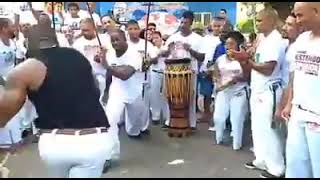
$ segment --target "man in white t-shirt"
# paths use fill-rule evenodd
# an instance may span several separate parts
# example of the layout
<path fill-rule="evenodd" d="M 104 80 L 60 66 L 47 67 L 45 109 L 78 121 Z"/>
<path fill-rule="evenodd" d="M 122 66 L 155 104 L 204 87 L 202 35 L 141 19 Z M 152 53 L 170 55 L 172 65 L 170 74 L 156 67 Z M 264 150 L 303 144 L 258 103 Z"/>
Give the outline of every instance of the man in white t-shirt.
<path fill-rule="evenodd" d="M 212 81 L 212 77 L 210 75 L 209 77 L 207 66 L 208 62 L 211 61 L 217 46 L 221 43 L 220 37 L 219 37 L 222 27 L 224 23 L 224 19 L 223 19 L 219 17 L 213 17 L 212 23 L 211 26 L 212 32 L 204 37 L 204 47 L 207 48 L 204 62 L 202 63 L 201 64 L 199 71 L 200 71 L 198 77 L 200 92 L 204 99 L 204 112 L 201 117 L 201 119 L 205 121 L 209 121 L 209 124 L 211 124 L 212 114 L 210 111 L 211 99 L 213 98 L 211 98 L 213 91 L 214 86 Z"/>
<path fill-rule="evenodd" d="M 281 98 L 281 102 L 275 114 L 275 115 L 277 119 L 282 119 L 281 116 L 281 112 L 286 104 L 288 100 L 288 87 L 290 76 L 293 76 L 293 69 L 292 65 L 295 63 L 293 61 L 294 57 L 293 58 L 294 51 L 295 41 L 300 34 L 301 34 L 303 29 L 302 28 L 296 21 L 296 17 L 292 12 L 287 18 L 283 27 L 284 35 L 283 35 L 286 40 L 288 40 L 288 46 L 286 50 L 286 55 L 285 59 L 281 65 L 281 70 L 282 76 L 284 83 L 284 89 L 283 94 Z"/>
<path fill-rule="evenodd" d="M 140 83 L 143 88 L 143 100 L 145 105 L 144 110 L 143 117 L 141 117 L 144 121 L 142 129 L 142 133 L 149 134 L 148 125 L 149 127 L 150 107 L 150 95 L 151 91 L 150 76 L 150 69 L 145 69 L 145 71 L 143 72 L 139 72 L 139 74 L 141 81 Z M 128 39 L 128 45 L 133 47 L 140 54 L 141 58 L 145 58 L 145 40 L 140 38 L 139 35 L 141 30 L 137 21 L 133 20 L 130 20 L 127 24 L 127 29 L 129 38 Z M 148 41 L 147 42 L 147 57 L 153 59 L 157 57 L 157 53 L 156 50 L 152 44 Z M 146 60 L 144 61 L 149 61 L 149 59 L 144 59 Z"/>
<path fill-rule="evenodd" d="M 89 13 L 91 13 L 92 16 L 94 20 L 96 26 L 99 28 L 102 26 L 101 20 L 100 16 L 96 13 L 94 12 L 96 8 L 96 2 L 88 2 L 89 7 L 91 11 L 92 12 L 86 11 L 85 10 L 86 14 L 84 14 L 84 18 L 86 18 L 91 17 Z"/>
<path fill-rule="evenodd" d="M 64 25 L 68 26 L 69 27 L 74 31 L 80 32 L 80 26 L 81 16 L 79 14 L 80 8 L 78 4 L 73 2 L 68 4 L 68 15 L 65 15 L 64 20 Z M 77 32 L 76 34 L 78 34 Z"/>
<path fill-rule="evenodd" d="M 291 61 L 294 61 L 293 70 L 293 74 L 290 78 L 289 83 L 289 95 L 287 104 L 282 113 L 282 117 L 287 120 L 289 120 L 288 127 L 288 135 L 286 149 L 286 178 L 320 178 L 320 158 L 319 154 L 320 140 L 320 108 L 319 104 L 320 98 L 320 73 L 319 69 L 320 65 L 319 39 L 320 11 L 320 2 L 296 2 L 294 6 L 294 12 L 296 17 L 297 23 L 301 24 L 306 31 L 299 36 L 295 42 L 294 50 Z"/>
<path fill-rule="evenodd" d="M 105 65 L 107 71 L 109 75 L 112 75 L 112 82 L 109 89 L 109 98 L 107 103 L 106 110 L 107 116 L 111 125 L 116 125 L 120 123 L 122 117 L 124 116 L 125 122 L 125 128 L 127 133 L 129 137 L 136 138 L 140 138 L 141 133 L 142 129 L 143 121 L 142 117 L 144 112 L 144 101 L 142 101 L 142 93 L 141 78 L 140 74 L 142 65 L 142 60 L 141 56 L 134 47 L 129 45 L 126 41 L 125 33 L 121 30 L 113 30 L 110 34 L 112 46 L 113 46 L 114 50 L 109 50 L 107 53 L 107 65 Z"/>
<path fill-rule="evenodd" d="M 261 35 L 257 47 L 254 59 L 246 59 L 246 65 L 251 68 L 251 95 L 250 99 L 252 127 L 252 135 L 254 148 L 255 160 L 244 165 L 250 169 L 257 169 L 266 170 L 261 173 L 261 177 L 267 178 L 276 177 L 280 177 L 284 175 L 285 168 L 283 155 L 284 147 L 279 132 L 279 127 L 274 117 L 276 108 L 277 108 L 282 94 L 282 77 L 280 69 L 281 61 L 284 59 L 286 47 L 284 45 L 282 36 L 276 29 L 278 14 L 274 9 L 267 8 L 260 11 L 257 15 L 257 28 Z"/>
<path fill-rule="evenodd" d="M 184 47 L 190 54 L 192 56 L 191 67 L 195 74 L 193 84 L 193 88 L 190 88 L 194 91 L 193 96 L 190 103 L 190 112 L 189 119 L 192 130 L 196 130 L 196 84 L 197 86 L 196 74 L 198 74 L 198 61 L 203 62 L 205 58 L 206 50 L 204 46 L 203 45 L 203 38 L 199 35 L 193 32 L 192 32 L 191 28 L 194 18 L 193 12 L 189 11 L 185 11 L 183 15 L 181 30 L 178 32 L 170 36 L 166 42 L 165 46 L 167 50 L 170 44 L 175 42 L 179 42 L 179 41 L 184 43 Z M 164 128 L 168 128 L 170 119 L 168 118 L 165 124 Z"/>
<path fill-rule="evenodd" d="M 74 41 L 73 45 L 73 49 L 74 48 L 83 54 L 89 61 L 92 67 L 93 72 L 94 76 L 98 82 L 99 86 L 100 94 L 100 100 L 103 105 L 102 99 L 106 85 L 105 74 L 106 76 L 106 71 L 102 65 L 98 62 L 95 61 L 94 56 L 96 52 L 100 49 L 100 46 L 97 37 L 98 36 L 95 31 L 94 28 L 94 23 L 91 18 L 87 18 L 82 20 L 81 19 L 80 27 L 83 36 L 82 36 Z M 110 37 L 107 35 L 99 35 L 100 40 L 103 48 L 110 49 Z"/>
<path fill-rule="evenodd" d="M 1 84 L 0 88 L 2 88 L 5 83 L 6 77 L 8 73 L 14 66 L 16 58 L 16 54 L 17 48 L 13 40 L 15 37 L 15 27 L 12 21 L 8 18 L 0 18 L 0 32 L 1 36 L 0 45 L 0 74 Z M 24 117 L 24 111 L 22 108 L 6 125 L 4 128 L 0 128 L 0 147 L 8 148 L 8 146 L 3 146 L 4 144 L 11 145 L 9 144 L 20 143 L 22 140 L 22 128 L 21 123 Z"/>

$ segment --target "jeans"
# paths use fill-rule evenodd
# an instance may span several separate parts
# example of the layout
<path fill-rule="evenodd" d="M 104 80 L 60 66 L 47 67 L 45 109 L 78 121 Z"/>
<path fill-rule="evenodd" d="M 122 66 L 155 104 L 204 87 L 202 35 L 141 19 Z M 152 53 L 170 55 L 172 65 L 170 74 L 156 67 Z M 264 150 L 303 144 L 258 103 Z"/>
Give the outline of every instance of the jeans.
<path fill-rule="evenodd" d="M 105 132 L 101 133 L 100 130 L 98 133 L 86 135 L 65 135 L 52 133 L 42 134 L 40 137 L 38 146 L 41 159 L 43 160 L 49 172 L 51 178 L 97 178 L 101 177 L 105 161 L 109 158 L 115 144 L 113 140 L 112 136 L 110 132 Z"/>

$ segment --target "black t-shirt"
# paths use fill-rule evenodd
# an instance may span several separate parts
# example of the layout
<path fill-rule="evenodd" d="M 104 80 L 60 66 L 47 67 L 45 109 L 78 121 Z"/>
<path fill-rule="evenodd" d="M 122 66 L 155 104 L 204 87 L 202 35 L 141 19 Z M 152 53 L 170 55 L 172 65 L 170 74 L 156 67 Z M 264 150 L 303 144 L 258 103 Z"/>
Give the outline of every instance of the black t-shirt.
<path fill-rule="evenodd" d="M 91 66 L 87 59 L 79 52 L 70 48 L 64 48 L 57 47 L 53 48 L 40 50 L 38 53 L 30 53 L 28 57 L 33 57 L 44 63 L 47 68 L 47 73 L 44 82 L 38 91 L 29 91 L 28 96 L 35 106 L 39 117 L 35 122 L 37 128 L 44 129 L 72 129 L 78 129 L 98 127 L 108 127 L 110 126 L 104 110 L 99 101 L 99 90 L 96 86 L 92 72 Z"/>

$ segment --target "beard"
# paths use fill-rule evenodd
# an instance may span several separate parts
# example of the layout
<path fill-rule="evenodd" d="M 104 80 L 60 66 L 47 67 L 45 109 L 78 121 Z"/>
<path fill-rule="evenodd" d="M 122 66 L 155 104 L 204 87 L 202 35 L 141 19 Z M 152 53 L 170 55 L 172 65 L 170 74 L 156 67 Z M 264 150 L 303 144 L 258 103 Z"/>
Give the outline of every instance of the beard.
<path fill-rule="evenodd" d="M 15 33 L 11 33 L 13 34 L 10 34 L 10 39 L 12 39 L 16 38 L 16 34 Z"/>

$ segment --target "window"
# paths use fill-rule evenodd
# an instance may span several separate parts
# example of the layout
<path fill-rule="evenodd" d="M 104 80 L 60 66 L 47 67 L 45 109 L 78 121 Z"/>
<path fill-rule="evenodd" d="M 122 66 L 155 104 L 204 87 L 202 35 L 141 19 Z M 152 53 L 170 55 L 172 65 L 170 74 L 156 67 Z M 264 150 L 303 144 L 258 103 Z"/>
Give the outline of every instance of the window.
<path fill-rule="evenodd" d="M 195 17 L 194 22 L 196 23 L 200 23 L 205 26 L 208 26 L 210 24 L 212 17 L 212 16 L 211 12 L 197 12 L 199 13 L 194 13 Z"/>

